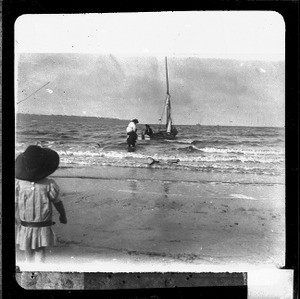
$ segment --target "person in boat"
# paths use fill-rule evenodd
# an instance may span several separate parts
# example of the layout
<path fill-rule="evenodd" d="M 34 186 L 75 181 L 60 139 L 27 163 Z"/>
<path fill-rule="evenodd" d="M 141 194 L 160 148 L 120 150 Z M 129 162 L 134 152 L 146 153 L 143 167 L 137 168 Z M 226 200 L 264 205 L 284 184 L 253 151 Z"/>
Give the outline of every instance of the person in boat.
<path fill-rule="evenodd" d="M 129 147 L 135 147 L 135 144 L 138 137 L 136 131 L 137 133 L 137 129 L 136 125 L 139 123 L 138 119 L 133 119 L 128 125 L 126 130 L 127 134 L 127 143 Z"/>
<path fill-rule="evenodd" d="M 153 134 L 153 131 L 149 125 L 148 124 L 144 125 L 146 126 L 146 129 L 143 135 L 148 135 L 150 138 Z"/>

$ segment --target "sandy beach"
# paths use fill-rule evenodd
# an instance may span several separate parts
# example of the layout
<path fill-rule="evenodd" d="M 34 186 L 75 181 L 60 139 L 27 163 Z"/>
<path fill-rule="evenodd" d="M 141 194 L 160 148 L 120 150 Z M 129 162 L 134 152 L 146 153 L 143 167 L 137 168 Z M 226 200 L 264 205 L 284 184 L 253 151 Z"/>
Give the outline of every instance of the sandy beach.
<path fill-rule="evenodd" d="M 245 270 L 257 267 L 273 267 L 278 268 L 284 265 L 285 249 L 285 218 L 284 185 L 281 181 L 252 183 L 246 182 L 246 177 L 240 177 L 237 182 L 221 176 L 211 180 L 211 175 L 151 168 L 89 167 L 91 168 L 60 168 L 52 176 L 60 186 L 61 194 L 67 213 L 68 221 L 67 225 L 59 224 L 58 214 L 55 210 L 53 219 L 56 223 L 53 227 L 57 237 L 57 245 L 49 250 L 46 264 L 31 266 L 24 263 L 24 254 L 17 249 L 17 263 L 23 272 L 37 266 L 38 270 L 53 271 L 95 271 L 99 272 L 138 271 L 195 271 Z M 201 175 L 201 182 L 196 180 Z"/>

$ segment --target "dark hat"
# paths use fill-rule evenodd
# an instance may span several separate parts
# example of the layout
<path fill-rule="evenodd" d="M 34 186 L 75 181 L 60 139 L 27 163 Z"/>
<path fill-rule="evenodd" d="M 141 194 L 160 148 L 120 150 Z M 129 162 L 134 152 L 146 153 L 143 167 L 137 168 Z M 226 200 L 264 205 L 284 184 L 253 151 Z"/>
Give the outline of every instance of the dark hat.
<path fill-rule="evenodd" d="M 139 123 L 138 119 L 133 119 L 132 122 L 137 123 Z"/>
<path fill-rule="evenodd" d="M 44 148 L 34 145 L 30 145 L 25 151 L 25 152 L 21 154 L 16 158 L 15 165 L 15 178 L 28 181 L 37 181 L 42 179 L 48 176 L 54 172 L 58 168 L 59 162 L 59 155 L 55 151 L 48 148 Z"/>

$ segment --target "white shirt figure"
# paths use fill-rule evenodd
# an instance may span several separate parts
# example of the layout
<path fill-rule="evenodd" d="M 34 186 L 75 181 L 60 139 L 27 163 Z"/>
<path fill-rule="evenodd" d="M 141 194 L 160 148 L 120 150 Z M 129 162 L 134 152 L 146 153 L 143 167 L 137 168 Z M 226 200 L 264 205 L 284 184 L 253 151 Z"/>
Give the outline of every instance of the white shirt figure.
<path fill-rule="evenodd" d="M 136 123 L 138 123 L 138 121 L 136 121 L 132 120 L 128 125 L 127 129 L 126 127 L 126 132 L 128 133 L 132 132 L 136 132 L 137 128 L 136 127 Z"/>

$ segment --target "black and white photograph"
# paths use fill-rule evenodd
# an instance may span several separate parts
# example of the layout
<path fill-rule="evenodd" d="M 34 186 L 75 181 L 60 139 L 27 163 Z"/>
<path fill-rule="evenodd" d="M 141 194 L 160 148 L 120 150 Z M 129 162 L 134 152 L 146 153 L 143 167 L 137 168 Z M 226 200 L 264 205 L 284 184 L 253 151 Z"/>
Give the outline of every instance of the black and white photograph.
<path fill-rule="evenodd" d="M 277 270 L 285 266 L 286 234 L 285 199 L 285 23 L 281 15 L 273 11 L 184 11 L 178 12 L 103 13 L 99 14 L 26 14 L 19 17 L 15 24 L 15 189 L 16 265 L 23 271 L 95 272 L 221 272 L 254 271 L 262 269 Z M 284 283 L 276 285 L 282 289 Z"/>

